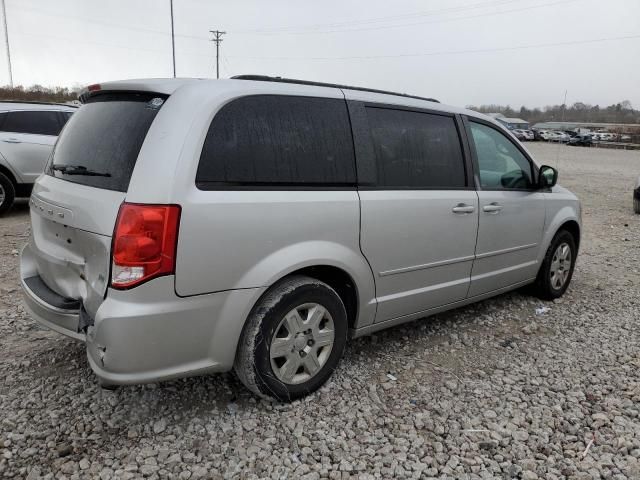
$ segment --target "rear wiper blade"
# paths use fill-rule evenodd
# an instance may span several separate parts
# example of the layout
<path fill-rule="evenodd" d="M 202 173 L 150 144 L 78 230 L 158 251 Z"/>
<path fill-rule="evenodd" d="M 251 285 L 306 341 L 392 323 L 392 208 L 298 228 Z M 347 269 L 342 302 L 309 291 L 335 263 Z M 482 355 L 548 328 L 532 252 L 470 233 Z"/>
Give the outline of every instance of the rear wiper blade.
<path fill-rule="evenodd" d="M 50 169 L 54 171 L 59 171 L 66 175 L 73 175 L 94 176 L 111 177 L 111 174 L 106 172 L 99 172 L 88 169 L 84 166 L 80 165 L 75 165 L 53 164 Z"/>

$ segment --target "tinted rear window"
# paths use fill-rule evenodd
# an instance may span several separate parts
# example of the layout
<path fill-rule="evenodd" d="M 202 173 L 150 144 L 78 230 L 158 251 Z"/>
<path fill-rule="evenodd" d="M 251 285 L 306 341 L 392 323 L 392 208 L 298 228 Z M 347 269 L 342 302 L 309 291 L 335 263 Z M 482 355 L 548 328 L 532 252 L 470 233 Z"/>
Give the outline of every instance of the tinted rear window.
<path fill-rule="evenodd" d="M 58 139 L 48 171 L 50 175 L 72 182 L 104 189 L 126 192 L 128 187 L 137 158 L 146 135 L 165 98 L 156 94 L 102 94 L 92 98 L 74 114 Z M 52 165 L 60 166 L 83 167 L 90 171 L 111 176 L 72 175 L 50 169 Z"/>
<path fill-rule="evenodd" d="M 12 111 L 7 113 L 2 126 L 2 131 L 14 133 L 21 133 L 56 136 L 59 134 L 62 127 L 61 119 L 56 111 Z"/>
<path fill-rule="evenodd" d="M 214 117 L 205 141 L 196 177 L 197 186 L 202 189 L 239 186 L 342 186 L 355 184 L 355 162 L 348 113 L 344 100 L 334 99 L 272 95 L 259 95 L 240 98 L 228 104 Z"/>
<path fill-rule="evenodd" d="M 373 107 L 367 107 L 367 115 L 372 134 L 376 159 L 378 186 L 392 188 L 418 188 L 445 189 L 465 187 L 466 182 L 463 156 L 460 141 L 453 117 L 433 114 Z"/>

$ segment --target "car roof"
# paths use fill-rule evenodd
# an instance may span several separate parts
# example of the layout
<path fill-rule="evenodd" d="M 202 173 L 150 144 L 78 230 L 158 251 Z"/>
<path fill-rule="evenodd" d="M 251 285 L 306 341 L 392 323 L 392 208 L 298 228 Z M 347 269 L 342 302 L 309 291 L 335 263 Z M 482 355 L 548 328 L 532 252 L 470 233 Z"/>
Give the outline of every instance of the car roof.
<path fill-rule="evenodd" d="M 223 79 L 177 78 L 155 78 L 112 81 L 91 85 L 84 89 L 80 95 L 80 100 L 84 102 L 93 95 L 106 91 L 150 92 L 167 95 L 171 95 L 179 90 L 195 87 L 200 88 L 204 85 L 211 85 L 212 96 L 216 89 L 229 89 L 247 95 L 260 92 L 264 92 L 266 88 L 273 93 L 292 94 L 296 93 L 313 96 L 330 96 L 334 97 L 341 92 L 347 100 L 382 103 L 386 104 L 413 107 L 464 115 L 481 119 L 498 127 L 504 131 L 508 131 L 505 126 L 491 117 L 478 112 L 441 103 L 435 100 L 404 94 L 333 84 L 293 80 L 288 83 L 286 78 L 273 81 L 270 76 L 268 80 L 249 78 L 241 78 Z"/>
<path fill-rule="evenodd" d="M 78 107 L 73 105 L 67 104 L 43 102 L 21 101 L 9 101 L 5 100 L 0 102 L 0 111 L 65 111 L 72 112 L 76 111 Z"/>

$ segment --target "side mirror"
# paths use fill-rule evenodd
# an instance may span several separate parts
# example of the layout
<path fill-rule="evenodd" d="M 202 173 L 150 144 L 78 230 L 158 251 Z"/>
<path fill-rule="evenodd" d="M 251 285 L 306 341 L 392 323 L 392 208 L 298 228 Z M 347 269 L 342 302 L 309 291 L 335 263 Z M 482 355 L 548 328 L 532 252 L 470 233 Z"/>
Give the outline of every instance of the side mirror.
<path fill-rule="evenodd" d="M 542 189 L 551 188 L 556 185 L 558 177 L 558 171 L 554 168 L 546 165 L 542 165 L 539 170 L 538 187 Z"/>

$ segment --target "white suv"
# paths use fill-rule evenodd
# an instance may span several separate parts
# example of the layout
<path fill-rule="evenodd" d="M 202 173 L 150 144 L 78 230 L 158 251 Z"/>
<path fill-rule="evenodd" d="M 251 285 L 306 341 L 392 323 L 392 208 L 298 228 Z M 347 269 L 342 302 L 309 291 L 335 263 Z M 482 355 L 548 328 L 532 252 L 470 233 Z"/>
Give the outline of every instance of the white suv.
<path fill-rule="evenodd" d="M 28 197 L 36 179 L 43 171 L 57 137 L 67 121 L 77 108 L 67 105 L 33 102 L 12 102 L 2 101 L 0 105 L 0 214 L 6 212 L 12 205 L 15 197 Z"/>
<path fill-rule="evenodd" d="M 139 383 L 234 369 L 245 384 L 257 394 L 291 400 L 315 390 L 328 379 L 342 355 L 347 339 L 467 304 L 532 283 L 537 294 L 547 300 L 563 295 L 571 280 L 580 241 L 580 204 L 572 193 L 556 184 L 557 171 L 538 164 L 506 129 L 489 117 L 428 99 L 352 87 L 263 77 L 243 77 L 229 80 L 162 79 L 115 82 L 91 86 L 82 96 L 84 104 L 62 132 L 45 174 L 38 178 L 31 199 L 32 237 L 21 253 L 21 277 L 27 306 L 39 323 L 86 343 L 89 363 L 104 385 Z"/>

